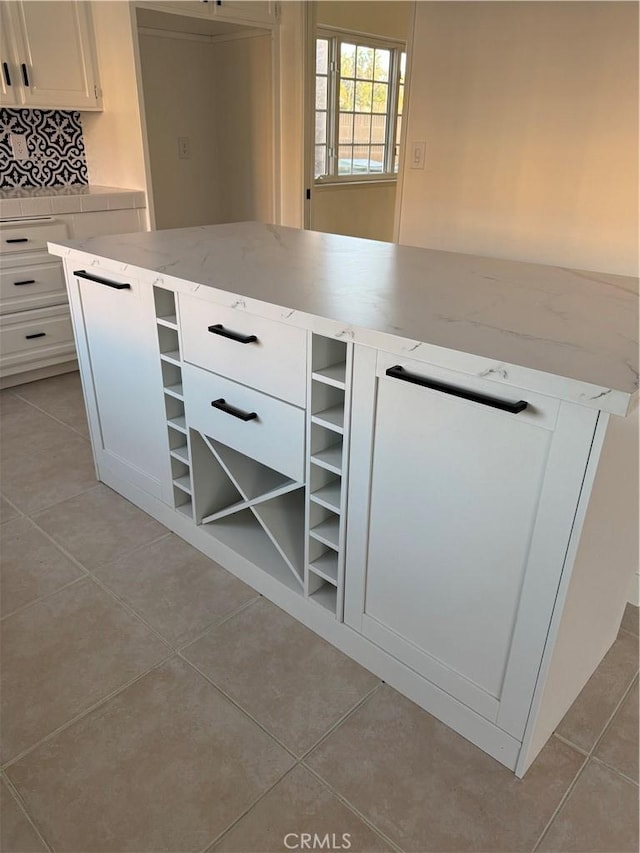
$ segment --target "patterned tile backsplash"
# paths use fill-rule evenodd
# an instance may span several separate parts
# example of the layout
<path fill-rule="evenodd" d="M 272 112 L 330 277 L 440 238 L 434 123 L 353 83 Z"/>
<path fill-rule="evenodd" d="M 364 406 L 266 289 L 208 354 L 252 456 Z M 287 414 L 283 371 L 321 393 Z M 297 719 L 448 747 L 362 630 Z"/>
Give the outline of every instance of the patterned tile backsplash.
<path fill-rule="evenodd" d="M 88 176 L 80 113 L 55 110 L 21 109 L 11 109 L 1 108 L 0 113 L 0 188 L 88 185 Z M 10 142 L 10 133 L 25 134 L 29 158 L 19 161 L 14 158 Z"/>

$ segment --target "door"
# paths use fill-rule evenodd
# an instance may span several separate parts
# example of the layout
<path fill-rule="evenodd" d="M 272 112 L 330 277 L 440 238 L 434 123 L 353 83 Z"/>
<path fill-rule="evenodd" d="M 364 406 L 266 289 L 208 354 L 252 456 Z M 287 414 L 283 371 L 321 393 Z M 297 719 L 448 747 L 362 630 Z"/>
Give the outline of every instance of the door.
<path fill-rule="evenodd" d="M 366 565 L 363 571 L 347 566 L 347 619 L 369 639 L 456 699 L 517 737 L 522 736 L 562 568 L 595 422 L 595 414 L 574 406 L 574 417 L 562 414 L 560 402 L 516 388 L 456 374 L 431 365 L 403 360 L 397 371 L 398 357 L 379 353 L 373 395 L 372 463 L 370 467 Z M 444 390 L 424 386 L 434 381 L 446 384 Z M 353 405 L 354 417 L 363 411 L 356 398 Z M 474 400 L 458 396 L 458 392 L 479 394 Z M 349 498 L 349 508 L 360 503 L 354 494 Z"/>
<path fill-rule="evenodd" d="M 69 279 L 76 289 L 69 288 L 76 329 L 80 320 L 87 342 L 78 340 L 78 354 L 84 388 L 89 410 L 94 450 L 99 471 L 106 469 L 158 498 L 169 499 L 171 482 L 168 467 L 169 454 L 154 306 L 151 288 L 142 286 L 135 278 L 90 271 Z"/>
<path fill-rule="evenodd" d="M 96 109 L 99 105 L 89 6 L 79 2 L 50 3 L 28 1 L 11 3 L 10 10 L 15 38 L 24 105 L 28 107 L 67 109 Z"/>

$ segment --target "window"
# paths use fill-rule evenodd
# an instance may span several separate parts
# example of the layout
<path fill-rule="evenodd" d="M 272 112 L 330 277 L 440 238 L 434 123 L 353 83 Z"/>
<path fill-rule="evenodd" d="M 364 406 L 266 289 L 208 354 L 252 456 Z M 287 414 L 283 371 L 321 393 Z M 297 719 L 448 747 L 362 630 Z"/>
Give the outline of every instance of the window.
<path fill-rule="evenodd" d="M 316 38 L 315 141 L 314 176 L 320 181 L 387 179 L 394 177 L 398 170 L 401 121 L 405 81 L 406 54 L 401 45 L 372 38 L 364 40 L 347 33 L 322 33 Z"/>

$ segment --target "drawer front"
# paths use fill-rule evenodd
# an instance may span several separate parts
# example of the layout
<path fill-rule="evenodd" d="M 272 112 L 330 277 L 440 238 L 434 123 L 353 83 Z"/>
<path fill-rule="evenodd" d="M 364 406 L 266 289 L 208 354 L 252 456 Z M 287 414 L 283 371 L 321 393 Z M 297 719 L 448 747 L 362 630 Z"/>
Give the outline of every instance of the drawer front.
<path fill-rule="evenodd" d="M 66 290 L 62 262 L 40 253 L 29 257 L 29 264 L 5 264 L 0 273 L 0 313 L 6 313 L 47 306 L 66 302 Z"/>
<path fill-rule="evenodd" d="M 179 302 L 184 360 L 304 408 L 306 396 L 306 331 L 199 299 L 180 295 Z M 222 325 L 222 331 L 241 336 L 255 336 L 256 340 L 246 344 L 208 331 L 208 327 Z"/>
<path fill-rule="evenodd" d="M 182 370 L 186 420 L 188 426 L 284 474 L 294 480 L 302 482 L 304 477 L 305 414 L 303 410 L 236 383 L 185 363 Z M 223 399 L 227 404 L 245 413 L 257 413 L 257 418 L 245 421 L 213 407 L 211 402 Z"/>
<path fill-rule="evenodd" d="M 0 254 L 11 254 L 29 251 L 47 251 L 47 241 L 52 240 L 67 239 L 68 235 L 66 223 L 53 220 L 48 222 L 12 223 L 6 223 L 0 226 Z"/>
<path fill-rule="evenodd" d="M 67 311 L 56 315 L 37 318 L 30 315 L 38 312 L 25 312 L 25 316 L 17 321 L 10 324 L 2 324 L 0 346 L 0 355 L 26 354 L 62 344 L 73 344 L 73 334 L 70 316 Z M 16 319 L 17 315 L 12 315 L 11 320 Z"/>

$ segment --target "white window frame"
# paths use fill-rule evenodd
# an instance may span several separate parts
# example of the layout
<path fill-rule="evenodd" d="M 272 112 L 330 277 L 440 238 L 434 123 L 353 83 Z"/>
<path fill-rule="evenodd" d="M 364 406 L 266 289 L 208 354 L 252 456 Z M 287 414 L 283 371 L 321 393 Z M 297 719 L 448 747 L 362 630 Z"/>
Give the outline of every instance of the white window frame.
<path fill-rule="evenodd" d="M 401 54 L 407 52 L 406 42 L 383 38 L 326 26 L 317 28 L 314 39 L 313 81 L 314 93 L 313 132 L 313 162 L 315 162 L 315 94 L 317 71 L 317 39 L 325 39 L 329 41 L 328 71 L 327 80 L 327 158 L 329 165 L 329 174 L 314 177 L 313 182 L 316 187 L 334 184 L 373 182 L 397 182 L 398 173 L 393 170 L 395 155 L 398 115 L 398 104 L 400 81 L 400 64 Z M 339 120 L 340 64 L 340 45 L 343 42 L 365 47 L 379 48 L 392 51 L 389 72 L 389 100 L 386 114 L 387 118 L 384 146 L 385 151 L 384 168 L 383 172 L 337 175 L 337 167 L 339 143 L 338 136 Z"/>

